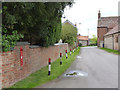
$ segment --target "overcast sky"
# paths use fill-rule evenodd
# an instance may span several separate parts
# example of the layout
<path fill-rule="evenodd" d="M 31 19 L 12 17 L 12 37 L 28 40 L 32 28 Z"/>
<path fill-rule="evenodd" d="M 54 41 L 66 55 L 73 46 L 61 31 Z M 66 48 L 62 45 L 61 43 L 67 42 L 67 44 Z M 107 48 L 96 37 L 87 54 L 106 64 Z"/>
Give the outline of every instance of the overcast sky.
<path fill-rule="evenodd" d="M 93 35 L 97 35 L 97 25 L 98 13 L 99 9 L 101 11 L 101 15 L 102 17 L 113 16 L 118 16 L 118 3 L 120 0 L 75 0 L 75 4 L 72 4 L 74 5 L 70 8 L 66 7 L 65 12 L 64 10 L 64 15 L 62 15 L 67 17 L 64 20 L 62 17 L 62 22 L 63 22 L 67 19 L 71 21 L 73 24 L 77 23 L 78 33 L 80 33 L 82 35 L 88 35 L 88 28 L 89 30 L 89 36 L 91 37 Z"/>

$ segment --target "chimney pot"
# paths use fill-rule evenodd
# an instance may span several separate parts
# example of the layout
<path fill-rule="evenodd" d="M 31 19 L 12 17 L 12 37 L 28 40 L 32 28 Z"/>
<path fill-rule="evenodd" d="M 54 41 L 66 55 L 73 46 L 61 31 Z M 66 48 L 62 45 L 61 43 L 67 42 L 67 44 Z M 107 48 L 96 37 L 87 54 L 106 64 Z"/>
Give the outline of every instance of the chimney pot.
<path fill-rule="evenodd" d="M 98 18 L 98 20 L 101 16 L 100 10 L 99 9 Z"/>

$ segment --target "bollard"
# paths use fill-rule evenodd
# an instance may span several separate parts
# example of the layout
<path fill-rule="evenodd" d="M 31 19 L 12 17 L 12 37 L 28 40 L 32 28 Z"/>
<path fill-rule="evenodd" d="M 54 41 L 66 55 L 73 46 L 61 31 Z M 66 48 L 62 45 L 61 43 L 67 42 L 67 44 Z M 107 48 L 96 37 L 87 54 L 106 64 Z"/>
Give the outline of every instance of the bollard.
<path fill-rule="evenodd" d="M 48 71 L 48 75 L 52 74 L 51 73 L 51 58 L 49 58 L 48 63 L 49 64 Z"/>
<path fill-rule="evenodd" d="M 66 52 L 66 60 L 68 58 L 67 53 L 67 49 Z"/>
<path fill-rule="evenodd" d="M 70 50 L 70 57 L 71 55 L 71 48 Z"/>
<path fill-rule="evenodd" d="M 62 65 L 62 53 L 60 53 L 60 65 Z"/>

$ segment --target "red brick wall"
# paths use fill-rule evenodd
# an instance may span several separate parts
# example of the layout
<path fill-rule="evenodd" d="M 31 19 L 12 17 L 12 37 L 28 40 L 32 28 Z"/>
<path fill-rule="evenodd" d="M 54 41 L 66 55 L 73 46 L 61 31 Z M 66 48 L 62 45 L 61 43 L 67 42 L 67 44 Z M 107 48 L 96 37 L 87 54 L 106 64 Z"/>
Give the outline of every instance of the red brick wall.
<path fill-rule="evenodd" d="M 24 79 L 26 77 L 32 73 L 38 70 L 42 67 L 46 66 L 48 63 L 48 58 L 51 58 L 52 62 L 56 60 L 58 57 L 59 59 L 59 54 L 61 51 L 64 55 L 65 54 L 65 50 L 68 49 L 68 44 L 63 44 L 61 45 L 51 46 L 47 48 L 43 47 L 31 48 L 29 48 L 29 45 L 20 45 L 15 47 L 13 51 L 5 52 L 3 52 L 1 56 L 2 56 L 2 84 L 3 86 L 1 87 L 7 87 L 12 85 L 20 80 Z M 20 66 L 20 47 L 24 48 L 23 49 L 23 66 Z"/>
<path fill-rule="evenodd" d="M 1 90 L 2 86 L 2 57 L 0 52 L 0 90 Z"/>
<path fill-rule="evenodd" d="M 103 28 L 98 27 L 100 28 L 97 28 L 97 38 L 98 36 L 97 44 L 99 48 L 100 46 L 100 41 L 103 41 L 104 40 L 104 36 L 108 31 L 106 27 L 101 27 Z"/>

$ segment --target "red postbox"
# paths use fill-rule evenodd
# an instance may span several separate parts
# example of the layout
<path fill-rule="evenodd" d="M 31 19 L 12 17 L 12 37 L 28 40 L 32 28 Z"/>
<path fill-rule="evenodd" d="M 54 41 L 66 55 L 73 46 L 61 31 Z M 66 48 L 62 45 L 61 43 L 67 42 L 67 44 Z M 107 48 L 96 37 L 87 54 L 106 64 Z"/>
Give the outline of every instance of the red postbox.
<path fill-rule="evenodd" d="M 20 63 L 22 67 L 23 65 L 23 48 L 20 48 Z"/>

